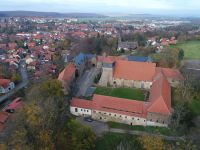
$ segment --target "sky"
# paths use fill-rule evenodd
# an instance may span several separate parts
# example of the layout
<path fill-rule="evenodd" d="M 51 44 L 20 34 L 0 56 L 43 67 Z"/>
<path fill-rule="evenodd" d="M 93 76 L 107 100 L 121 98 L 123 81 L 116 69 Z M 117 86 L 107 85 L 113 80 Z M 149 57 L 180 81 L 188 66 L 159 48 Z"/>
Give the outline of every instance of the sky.
<path fill-rule="evenodd" d="M 71 12 L 94 13 L 99 13 L 104 14 L 109 13 L 122 14 L 120 13 L 127 14 L 149 14 L 168 15 L 191 16 L 200 16 L 200 0 L 0 0 L 0 11 L 24 10 L 33 11 L 57 12 L 68 13 L 66 12 Z"/>

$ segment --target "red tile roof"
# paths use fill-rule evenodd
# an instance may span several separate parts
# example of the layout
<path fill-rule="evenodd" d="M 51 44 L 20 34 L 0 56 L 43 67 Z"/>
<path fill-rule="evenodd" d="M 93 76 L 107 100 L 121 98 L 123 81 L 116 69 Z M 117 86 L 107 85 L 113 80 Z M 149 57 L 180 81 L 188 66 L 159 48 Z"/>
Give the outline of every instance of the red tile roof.
<path fill-rule="evenodd" d="M 159 73 L 155 78 L 155 80 L 152 85 L 150 92 L 150 98 L 149 96 L 150 105 L 147 111 L 150 112 L 154 112 L 164 114 L 170 114 L 172 110 L 171 105 L 171 89 L 170 85 L 167 80 L 165 76 L 161 73 Z"/>
<path fill-rule="evenodd" d="M 181 74 L 179 70 L 175 69 L 166 68 L 162 68 L 162 71 L 164 75 L 168 78 L 170 78 L 179 80 L 183 80 L 184 78 Z"/>
<path fill-rule="evenodd" d="M 14 109 L 14 110 L 21 107 L 22 105 L 22 103 L 21 98 L 17 97 L 19 98 L 14 99 L 14 101 L 10 103 L 6 109 L 6 110 L 10 109 Z"/>
<path fill-rule="evenodd" d="M 125 61 L 116 61 L 114 71 L 114 78 L 129 80 L 144 81 L 152 81 L 155 74 L 155 72 L 156 64 L 147 62 L 143 62 Z"/>
<path fill-rule="evenodd" d="M 92 108 L 96 110 L 98 110 L 108 112 L 116 113 L 126 115 L 134 116 L 145 117 L 146 115 L 145 106 L 145 102 L 133 100 L 126 99 L 113 97 L 100 95 L 94 95 L 93 98 Z"/>
<path fill-rule="evenodd" d="M 76 107 L 90 109 L 92 108 L 92 101 L 90 100 L 85 100 L 77 98 L 73 98 L 71 101 L 71 106 Z"/>
<path fill-rule="evenodd" d="M 11 81 L 8 79 L 0 79 L 0 86 L 2 86 L 4 88 L 8 87 Z"/>
<path fill-rule="evenodd" d="M 61 73 L 59 74 L 58 79 L 58 80 L 66 82 L 70 82 L 71 81 L 74 74 L 75 74 L 76 68 L 74 64 L 73 63 L 69 63 Z"/>

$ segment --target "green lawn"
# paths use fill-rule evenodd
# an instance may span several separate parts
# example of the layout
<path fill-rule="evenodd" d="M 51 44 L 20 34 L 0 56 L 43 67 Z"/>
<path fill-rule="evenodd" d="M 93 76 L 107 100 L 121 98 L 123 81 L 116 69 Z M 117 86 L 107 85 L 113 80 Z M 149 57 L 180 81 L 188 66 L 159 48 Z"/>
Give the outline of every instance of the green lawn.
<path fill-rule="evenodd" d="M 184 51 L 184 55 L 185 55 L 184 59 L 200 59 L 200 41 L 187 41 L 179 43 L 176 45 L 170 47 L 174 48 L 172 47 L 178 47 L 183 49 Z"/>
<path fill-rule="evenodd" d="M 135 100 L 139 100 L 143 101 L 145 100 L 145 96 L 144 91 L 140 90 L 141 89 L 129 88 L 123 88 L 125 87 L 120 88 L 116 88 L 102 87 L 97 87 L 95 91 L 95 94 L 103 95 L 108 96 L 117 97 L 119 98 L 123 98 Z"/>
<path fill-rule="evenodd" d="M 165 135 L 169 135 L 167 136 L 172 135 L 174 134 L 170 131 L 170 129 L 169 128 L 161 127 L 157 127 L 147 126 L 147 127 L 136 125 L 138 126 L 133 126 L 125 124 L 113 122 L 108 122 L 109 127 L 112 128 L 116 128 L 130 130 L 143 131 L 151 133 L 155 133 Z"/>

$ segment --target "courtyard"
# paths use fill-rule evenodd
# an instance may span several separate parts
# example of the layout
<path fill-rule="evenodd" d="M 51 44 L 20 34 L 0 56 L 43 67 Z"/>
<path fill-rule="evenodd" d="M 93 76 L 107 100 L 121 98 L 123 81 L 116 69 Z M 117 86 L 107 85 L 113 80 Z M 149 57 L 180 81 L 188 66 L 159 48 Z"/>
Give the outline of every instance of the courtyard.
<path fill-rule="evenodd" d="M 132 88 L 121 87 L 117 88 L 105 87 L 97 87 L 94 93 L 95 94 L 97 94 L 106 96 L 110 96 L 115 97 L 128 99 L 135 100 L 145 101 L 146 100 L 148 96 L 148 92 L 140 89 Z"/>

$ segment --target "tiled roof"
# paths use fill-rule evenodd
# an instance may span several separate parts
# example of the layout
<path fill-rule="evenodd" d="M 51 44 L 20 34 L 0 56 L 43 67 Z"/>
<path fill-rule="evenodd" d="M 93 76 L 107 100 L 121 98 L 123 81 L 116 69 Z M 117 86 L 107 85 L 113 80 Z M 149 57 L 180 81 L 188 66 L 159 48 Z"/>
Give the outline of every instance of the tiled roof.
<path fill-rule="evenodd" d="M 152 81 L 155 74 L 155 72 L 156 64 L 152 63 L 141 62 L 129 61 L 116 61 L 114 69 L 114 78 L 129 80 L 144 81 Z"/>
<path fill-rule="evenodd" d="M 8 87 L 11 81 L 8 79 L 0 79 L 0 86 L 4 87 L 4 88 Z"/>
<path fill-rule="evenodd" d="M 183 80 L 184 79 L 179 70 L 175 69 L 166 68 L 162 68 L 162 71 L 164 75 L 168 78 L 171 78 L 179 80 Z"/>
<path fill-rule="evenodd" d="M 90 100 L 85 100 L 77 98 L 73 98 L 71 101 L 71 106 L 76 107 L 90 109 L 92 108 L 92 101 Z"/>
<path fill-rule="evenodd" d="M 22 103 L 21 98 L 17 97 L 19 98 L 14 99 L 14 101 L 10 103 L 6 109 L 14 109 L 14 110 L 22 106 Z"/>
<path fill-rule="evenodd" d="M 158 73 L 156 77 L 155 76 L 155 80 L 152 85 L 150 92 L 150 96 L 149 101 L 150 101 L 150 105 L 147 111 L 149 112 L 153 112 L 165 114 L 170 114 L 172 110 L 171 105 L 171 89 L 170 85 L 167 80 L 165 76 L 161 73 Z"/>
<path fill-rule="evenodd" d="M 127 99 L 113 97 L 100 95 L 94 95 L 93 98 L 92 108 L 96 110 L 121 114 L 133 116 L 137 116 L 144 117 L 146 116 L 145 106 L 145 102 L 135 100 L 131 100 Z"/>
<path fill-rule="evenodd" d="M 65 68 L 59 75 L 58 80 L 66 82 L 69 82 L 72 78 L 76 70 L 75 65 L 73 63 L 69 63 Z"/>

